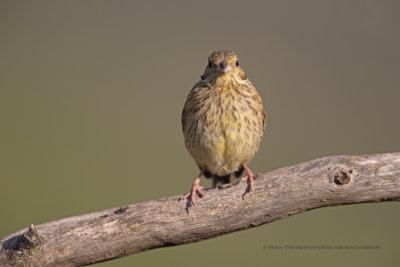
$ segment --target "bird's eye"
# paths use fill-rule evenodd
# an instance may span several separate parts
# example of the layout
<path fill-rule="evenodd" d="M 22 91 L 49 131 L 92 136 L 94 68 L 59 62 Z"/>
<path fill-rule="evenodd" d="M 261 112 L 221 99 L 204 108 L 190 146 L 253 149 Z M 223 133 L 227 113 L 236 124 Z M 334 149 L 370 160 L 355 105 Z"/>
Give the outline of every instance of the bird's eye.
<path fill-rule="evenodd" d="M 208 67 L 211 68 L 212 66 L 212 62 L 210 60 L 208 63 Z"/>
<path fill-rule="evenodd" d="M 239 65 L 239 61 L 237 59 L 236 64 L 237 68 Z"/>

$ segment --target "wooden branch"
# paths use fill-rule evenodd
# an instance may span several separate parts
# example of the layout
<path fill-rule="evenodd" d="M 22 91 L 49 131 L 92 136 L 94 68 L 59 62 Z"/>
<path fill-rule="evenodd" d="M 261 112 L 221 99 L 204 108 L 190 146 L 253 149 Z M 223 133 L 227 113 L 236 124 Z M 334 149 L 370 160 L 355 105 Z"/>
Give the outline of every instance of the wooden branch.
<path fill-rule="evenodd" d="M 190 243 L 253 227 L 315 208 L 353 203 L 400 200 L 400 153 L 358 156 L 331 156 L 283 168 L 263 174 L 254 184 L 254 192 L 245 195 L 246 183 L 242 182 L 217 189 L 207 189 L 205 198 L 197 199 L 196 206 L 188 207 L 186 201 L 178 202 L 179 196 L 169 197 L 64 219 L 30 227 L 7 236 L 0 240 L 0 266 L 47 266 L 52 265 L 79 266 L 107 260 L 151 249 Z"/>

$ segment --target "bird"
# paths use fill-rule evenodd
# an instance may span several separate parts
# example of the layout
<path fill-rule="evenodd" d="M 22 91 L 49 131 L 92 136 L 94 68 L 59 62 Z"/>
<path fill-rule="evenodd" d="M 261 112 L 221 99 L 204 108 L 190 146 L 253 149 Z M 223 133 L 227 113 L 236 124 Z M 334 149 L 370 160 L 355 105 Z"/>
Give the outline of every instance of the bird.
<path fill-rule="evenodd" d="M 253 191 L 253 180 L 259 176 L 253 174 L 248 165 L 258 151 L 263 138 L 266 122 L 266 115 L 263 102 L 255 87 L 247 77 L 239 62 L 237 54 L 228 50 L 222 50 L 210 53 L 206 67 L 198 82 L 191 89 L 186 99 L 181 115 L 182 129 L 186 148 L 200 168 L 200 173 L 195 179 L 189 192 L 181 198 L 187 199 L 191 204 L 195 203 L 196 194 L 200 197 L 204 196 L 203 187 L 199 183 L 203 175 L 207 178 L 213 178 L 213 186 L 231 182 L 233 176 L 238 177 L 245 171 L 246 175 L 243 179 L 247 181 L 249 192 Z"/>

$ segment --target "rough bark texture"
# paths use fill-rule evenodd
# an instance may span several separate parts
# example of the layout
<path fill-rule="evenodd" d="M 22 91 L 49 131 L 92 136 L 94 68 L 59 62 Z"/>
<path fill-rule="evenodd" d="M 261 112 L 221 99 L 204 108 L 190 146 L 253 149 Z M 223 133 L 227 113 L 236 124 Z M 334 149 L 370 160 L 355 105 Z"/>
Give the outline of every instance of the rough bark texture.
<path fill-rule="evenodd" d="M 64 219 L 30 227 L 0 239 L 0 266 L 13 266 L 17 265 L 32 266 L 80 266 L 132 254 L 151 249 L 194 242 L 263 224 L 311 209 L 328 206 L 365 202 L 372 202 L 392 200 L 400 200 L 400 153 L 358 156 L 331 156 L 283 168 L 263 174 L 254 184 L 254 192 L 245 194 L 247 184 L 243 182 L 217 189 L 206 190 L 206 197 L 198 199 L 195 206 L 189 208 L 187 201 L 178 201 L 179 196 L 169 197 Z"/>

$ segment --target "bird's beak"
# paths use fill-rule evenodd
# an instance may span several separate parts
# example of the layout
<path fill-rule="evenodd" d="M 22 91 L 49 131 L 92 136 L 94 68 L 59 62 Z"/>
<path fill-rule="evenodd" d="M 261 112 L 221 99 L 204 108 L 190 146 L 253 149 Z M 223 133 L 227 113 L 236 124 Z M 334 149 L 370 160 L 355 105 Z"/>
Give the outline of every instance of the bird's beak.
<path fill-rule="evenodd" d="M 219 65 L 218 68 L 218 72 L 226 74 L 227 73 L 231 70 L 231 68 L 227 63 L 226 61 L 222 61 Z"/>

